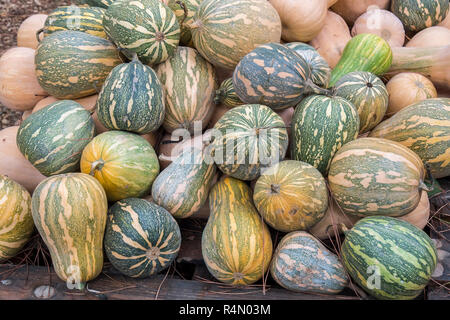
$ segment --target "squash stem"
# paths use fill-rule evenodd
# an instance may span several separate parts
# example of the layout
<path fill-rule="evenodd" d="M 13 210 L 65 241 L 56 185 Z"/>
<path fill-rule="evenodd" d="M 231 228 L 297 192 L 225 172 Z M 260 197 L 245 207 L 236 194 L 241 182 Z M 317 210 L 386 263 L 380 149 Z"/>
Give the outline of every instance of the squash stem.
<path fill-rule="evenodd" d="M 92 163 L 90 172 L 89 174 L 94 177 L 96 169 L 97 170 L 101 170 L 105 164 L 103 160 L 97 160 Z"/>
<path fill-rule="evenodd" d="M 313 83 L 311 79 L 308 79 L 306 82 L 305 86 L 306 88 L 306 93 L 312 93 L 322 95 L 331 95 L 331 90 L 323 88 L 320 87 Z"/>
<path fill-rule="evenodd" d="M 271 184 L 271 192 L 274 194 L 279 194 L 280 192 L 280 185 L 278 184 Z"/>
<path fill-rule="evenodd" d="M 41 33 L 44 31 L 44 28 L 40 28 L 42 29 L 37 30 L 36 34 L 36 38 L 39 44 L 41 41 L 40 37 Z"/>
<path fill-rule="evenodd" d="M 176 1 L 177 4 L 183 9 L 184 13 L 182 21 L 180 22 L 180 26 L 182 26 L 188 15 L 188 11 L 186 6 L 184 2 L 180 1 Z"/>

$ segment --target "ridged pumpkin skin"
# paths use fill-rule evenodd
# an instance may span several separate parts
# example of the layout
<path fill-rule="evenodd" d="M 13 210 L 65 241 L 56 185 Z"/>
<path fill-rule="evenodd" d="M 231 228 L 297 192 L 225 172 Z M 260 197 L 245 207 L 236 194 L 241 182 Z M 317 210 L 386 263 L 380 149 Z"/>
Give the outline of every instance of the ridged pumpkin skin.
<path fill-rule="evenodd" d="M 398 143 L 389 140 L 377 138 L 361 138 L 345 144 L 335 155 L 331 163 L 328 177 L 329 187 L 334 198 L 343 211 L 348 214 L 362 216 L 378 215 L 393 216 L 403 216 L 416 208 L 420 199 L 422 181 L 424 177 L 424 170 L 422 162 L 415 153 Z"/>
<path fill-rule="evenodd" d="M 49 250 L 54 269 L 59 277 L 64 281 L 74 282 L 78 288 L 82 288 L 84 283 L 97 277 L 101 272 L 103 265 L 103 239 L 107 216 L 108 205 L 106 195 L 101 185 L 94 177 L 81 173 L 70 173 L 50 177 L 41 182 L 35 190 L 32 197 L 32 213 L 34 222 L 39 233 Z"/>
<path fill-rule="evenodd" d="M 121 1 L 116 1 L 109 6 L 104 15 L 103 20 L 103 24 L 106 33 L 118 47 L 126 49 L 136 53 L 141 61 L 146 64 L 157 64 L 166 60 L 174 54 L 180 38 L 180 28 L 175 15 L 169 7 L 159 0 L 125 0 Z"/>
<path fill-rule="evenodd" d="M 133 198 L 129 198 L 117 202 L 110 208 L 109 212 L 104 241 L 106 254 L 109 260 L 115 268 L 125 275 L 135 278 L 144 278 L 155 274 L 169 267 L 178 254 L 181 243 L 181 233 L 178 225 L 174 218 L 163 208 L 155 204 L 143 199 Z"/>
<path fill-rule="evenodd" d="M 235 285 L 246 285 L 254 283 L 260 279 L 268 268 L 273 252 L 271 236 L 269 230 L 262 220 L 252 202 L 251 189 L 242 181 L 229 177 L 224 177 L 212 188 L 209 196 L 210 216 L 202 234 L 202 254 L 206 265 L 210 273 L 219 281 Z"/>
<path fill-rule="evenodd" d="M 442 178 L 450 175 L 450 98 L 437 98 L 433 99 L 427 99 L 407 107 L 399 111 L 395 115 L 379 124 L 370 134 L 371 137 L 383 138 L 395 141 L 414 151 L 430 169 L 434 178 Z"/>
<path fill-rule="evenodd" d="M 216 167 L 211 158 L 206 158 L 206 148 L 191 147 L 181 153 L 169 166 L 160 173 L 153 184 L 151 193 L 155 203 L 163 207 L 167 210 L 176 218 L 186 218 L 190 216 L 200 209 L 206 202 L 211 185 L 216 172 Z"/>
<path fill-rule="evenodd" d="M 92 7 L 97 7 L 106 8 L 114 2 L 118 0 L 76 0 L 75 3 L 82 4 L 86 4 Z"/>
<path fill-rule="evenodd" d="M 242 101 L 249 104 L 261 104 L 266 105 L 275 110 L 287 108 L 295 105 L 300 102 L 304 94 L 313 92 L 322 93 L 327 91 L 318 87 L 313 83 L 309 64 L 300 56 L 284 45 L 277 43 L 269 43 L 258 47 L 244 57 L 235 68 L 233 75 L 233 83 L 237 94 Z"/>
<path fill-rule="evenodd" d="M 226 78 L 221 84 L 218 90 L 216 90 L 215 100 L 214 100 L 216 104 L 222 104 L 226 107 L 228 108 L 232 108 L 245 104 L 245 103 L 241 101 L 234 88 L 232 78 Z"/>
<path fill-rule="evenodd" d="M 393 61 L 393 53 L 388 43 L 382 38 L 374 34 L 359 34 L 351 39 L 344 48 L 344 51 L 338 63 L 332 71 L 329 86 L 334 86 L 339 79 L 346 74 L 355 71 L 365 71 L 370 72 L 376 75 L 381 75 L 388 71 Z"/>
<path fill-rule="evenodd" d="M 15 256 L 29 240 L 34 230 L 34 225 L 31 213 L 31 198 L 30 194 L 26 189 L 16 182 L 3 175 L 0 175 L 0 263 Z"/>
<path fill-rule="evenodd" d="M 359 130 L 360 122 L 356 108 L 348 101 L 340 97 L 334 96 L 310 95 L 301 101 L 296 108 L 292 120 L 292 135 L 293 137 L 291 147 L 292 159 L 302 161 L 310 164 L 316 168 L 324 175 L 327 173 L 332 159 L 337 150 L 346 143 L 357 138 Z"/>
<path fill-rule="evenodd" d="M 326 294 L 336 294 L 342 291 L 348 285 L 348 279 L 344 267 L 336 255 L 331 252 L 318 240 L 308 233 L 303 231 L 295 231 L 284 236 L 278 245 L 273 257 L 270 267 L 270 272 L 274 280 L 283 287 L 291 291 L 300 292 Z"/>
<path fill-rule="evenodd" d="M 180 45 L 193 47 L 192 33 L 191 32 L 190 26 L 194 21 L 194 17 L 195 13 L 203 0 L 185 0 L 181 1 L 175 0 L 163 0 L 168 6 L 175 14 L 178 22 L 180 26 Z M 188 14 L 185 17 L 185 8 Z M 184 8 L 179 4 L 181 3 L 184 7 Z"/>
<path fill-rule="evenodd" d="M 105 190 L 109 201 L 116 201 L 132 197 L 142 197 L 149 193 L 152 184 L 159 172 L 159 162 L 156 154 L 153 148 L 148 141 L 136 134 L 120 131 L 108 131 L 97 136 L 87 145 L 83 151 L 80 164 L 81 172 L 94 176 L 101 184 Z"/>
<path fill-rule="evenodd" d="M 283 119 L 267 106 L 255 104 L 250 105 L 245 105 L 234 108 L 225 113 L 215 125 L 213 130 L 218 130 L 212 145 L 214 156 L 214 160 L 220 170 L 225 174 L 241 180 L 255 180 L 260 174 L 262 169 L 282 160 L 286 153 L 288 145 L 288 134 Z"/>
<path fill-rule="evenodd" d="M 113 68 L 122 62 L 117 49 L 109 40 L 94 36 L 84 32 L 76 31 L 62 31 L 53 33 L 43 39 L 37 49 L 35 60 L 36 68 L 36 74 L 39 82 L 43 89 L 53 96 L 59 99 L 76 99 L 96 94 Z"/>
<path fill-rule="evenodd" d="M 437 263 L 437 254 L 435 246 L 426 233 L 409 223 L 392 217 L 368 217 L 361 220 L 350 230 L 345 233 L 345 239 L 341 248 L 341 255 L 345 268 L 355 282 L 371 295 L 378 299 L 391 300 L 406 300 L 413 299 L 421 293 L 429 281 Z M 379 278 L 379 287 L 377 284 L 375 278 Z"/>
<path fill-rule="evenodd" d="M 158 65 L 155 69 L 164 89 L 165 95 L 166 114 L 164 120 L 163 125 L 166 131 L 171 132 L 179 128 L 183 128 L 189 130 L 192 135 L 194 128 L 194 122 L 201 121 L 202 127 L 205 129 L 214 109 L 214 95 L 218 85 L 215 70 L 212 65 L 203 58 L 195 49 L 179 46 L 176 50 L 174 56 L 163 63 Z"/>
<path fill-rule="evenodd" d="M 400 19 L 407 30 L 413 32 L 417 32 L 429 27 L 436 25 L 443 21 L 447 15 L 449 10 L 449 0 L 392 0 L 391 5 L 391 11 Z"/>
<path fill-rule="evenodd" d="M 323 218 L 328 206 L 328 192 L 325 180 L 319 171 L 307 163 L 293 160 L 286 160 L 276 164 L 265 171 L 258 179 L 255 185 L 253 197 L 254 203 L 258 211 L 267 223 L 275 229 L 284 232 L 288 232 L 300 230 L 308 230 Z"/>
<path fill-rule="evenodd" d="M 73 6 L 65 6 L 59 7 L 51 12 L 46 19 L 43 32 L 45 37 L 55 32 L 71 30 L 85 32 L 94 36 L 96 36 L 107 39 L 107 37 L 102 24 L 103 15 L 105 11 L 104 9 L 96 7 L 79 7 L 71 5 Z"/>
<path fill-rule="evenodd" d="M 129 63 L 120 64 L 112 70 L 105 82 L 99 94 L 96 104 L 98 119 L 107 129 L 128 131 L 140 134 L 146 134 L 157 130 L 161 125 L 164 119 L 165 111 L 164 95 L 161 83 L 153 69 L 136 60 Z"/>
<path fill-rule="evenodd" d="M 193 22 L 190 26 L 195 47 L 207 60 L 215 66 L 220 68 L 232 70 L 244 56 L 255 48 L 263 44 L 271 42 L 280 42 L 281 34 L 281 23 L 279 15 L 273 7 L 265 0 L 203 0 L 193 18 Z"/>
<path fill-rule="evenodd" d="M 89 112 L 82 106 L 76 102 L 68 100 L 63 100 L 54 103 L 32 114 L 22 122 L 18 130 L 16 141 L 19 149 L 26 159 L 45 176 L 78 171 L 81 155 L 84 148 L 94 137 L 95 129 L 94 121 Z"/>
<path fill-rule="evenodd" d="M 387 110 L 389 101 L 389 95 L 385 85 L 380 78 L 369 72 L 360 71 L 356 71 L 347 74 L 340 78 L 335 85 L 334 92 L 337 95 L 344 98 L 352 103 L 357 108 L 360 120 L 360 127 L 359 132 L 362 133 L 368 132 L 381 122 Z"/>

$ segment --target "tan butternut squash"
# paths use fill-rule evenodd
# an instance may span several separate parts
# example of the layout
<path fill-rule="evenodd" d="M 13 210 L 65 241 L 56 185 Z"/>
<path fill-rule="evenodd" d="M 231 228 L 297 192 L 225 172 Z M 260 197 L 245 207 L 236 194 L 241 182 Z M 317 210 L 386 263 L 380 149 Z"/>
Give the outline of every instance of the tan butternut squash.
<path fill-rule="evenodd" d="M 344 18 L 347 23 L 351 25 L 355 22 L 358 17 L 364 13 L 371 7 L 376 7 L 382 9 L 387 9 L 389 6 L 390 0 L 339 0 L 330 8 Z"/>
<path fill-rule="evenodd" d="M 423 191 L 418 205 L 413 211 L 403 216 L 399 217 L 399 219 L 406 221 L 412 224 L 421 229 L 425 229 L 423 228 L 427 225 L 430 215 L 430 204 L 427 192 Z"/>
<path fill-rule="evenodd" d="M 43 28 L 46 20 L 48 16 L 45 14 L 34 14 L 25 19 L 21 24 L 18 30 L 17 35 L 17 43 L 18 47 L 26 47 L 36 49 L 39 43 L 36 34 L 39 29 Z M 41 40 L 43 37 L 43 33 L 40 36 Z"/>
<path fill-rule="evenodd" d="M 415 35 L 411 39 L 406 45 L 406 47 L 428 47 L 445 46 L 450 45 L 450 29 L 442 26 L 434 26 L 425 29 L 419 32 Z"/>

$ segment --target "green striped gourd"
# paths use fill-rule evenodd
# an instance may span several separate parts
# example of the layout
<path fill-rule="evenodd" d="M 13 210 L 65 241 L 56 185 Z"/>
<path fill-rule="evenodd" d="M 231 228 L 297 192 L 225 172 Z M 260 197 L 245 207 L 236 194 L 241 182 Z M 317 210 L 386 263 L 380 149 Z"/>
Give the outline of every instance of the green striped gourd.
<path fill-rule="evenodd" d="M 106 11 L 103 18 L 103 25 L 107 34 L 118 47 L 135 52 L 143 63 L 152 65 L 160 63 L 166 60 L 174 54 L 180 38 L 180 28 L 175 15 L 169 7 L 159 0 L 121 0 L 111 4 Z"/>
<path fill-rule="evenodd" d="M 333 196 L 340 207 L 345 213 L 360 216 L 380 215 L 391 216 L 402 216 L 414 210 L 420 201 L 421 191 L 423 186 L 424 170 L 421 159 L 413 152 L 399 143 L 379 138 L 360 138 L 344 145 L 335 155 L 331 163 L 328 177 L 329 187 Z"/>
<path fill-rule="evenodd" d="M 389 95 L 385 85 L 380 78 L 369 72 L 360 71 L 356 71 L 347 74 L 342 77 L 336 82 L 334 90 L 335 94 L 348 100 L 357 108 L 360 120 L 360 127 L 359 132 L 364 133 L 368 132 L 381 122 L 387 110 L 389 101 Z"/>
<path fill-rule="evenodd" d="M 391 11 L 400 19 L 407 30 L 411 32 L 417 32 L 429 27 L 434 26 L 438 24 L 445 19 L 449 11 L 449 0 L 392 0 L 391 5 Z"/>
<path fill-rule="evenodd" d="M 187 129 L 193 134 L 195 121 L 201 122 L 201 127 L 205 129 L 214 109 L 214 94 L 217 87 L 216 73 L 212 65 L 203 58 L 195 49 L 179 46 L 176 51 L 173 57 L 163 63 L 158 65 L 155 69 L 162 84 L 165 94 L 166 115 L 163 124 L 166 131 L 171 132 L 179 128 Z"/>
<path fill-rule="evenodd" d="M 292 159 L 302 161 L 310 164 L 319 170 L 323 175 L 327 174 L 332 159 L 335 153 L 346 143 L 357 138 L 359 130 L 360 123 L 357 111 L 353 104 L 345 99 L 340 97 L 334 96 L 310 95 L 301 101 L 296 108 L 292 120 L 292 135 L 293 135 L 291 147 Z"/>
<path fill-rule="evenodd" d="M 51 12 L 48 16 L 45 22 L 43 31 L 45 37 L 55 32 L 71 30 L 84 32 L 106 39 L 107 37 L 102 24 L 103 15 L 105 11 L 104 9 L 96 7 L 79 7 L 71 5 L 73 6 L 65 6 L 59 7 Z"/>
<path fill-rule="evenodd" d="M 206 152 L 207 148 L 193 146 L 183 150 L 181 155 L 177 156 L 171 164 L 159 174 L 152 186 L 152 196 L 155 203 L 163 207 L 167 210 L 176 218 L 186 218 L 190 216 L 200 209 L 206 202 L 211 185 L 216 173 L 216 167 L 211 158 L 207 156 Z"/>
<path fill-rule="evenodd" d="M 216 104 L 222 104 L 226 107 L 229 108 L 233 108 L 244 104 L 236 93 L 232 80 L 232 78 L 228 78 L 223 81 L 220 86 L 218 90 L 216 90 L 215 100 L 214 100 Z"/>
<path fill-rule="evenodd" d="M 99 182 L 89 175 L 81 173 L 70 173 L 50 177 L 41 182 L 35 190 L 32 197 L 32 216 L 37 229 L 49 250 L 54 268 L 59 278 L 71 284 L 79 289 L 83 288 L 85 283 L 97 277 L 103 268 L 103 240 L 107 216 L 108 204 L 106 194 Z"/>
<path fill-rule="evenodd" d="M 413 299 L 421 293 L 429 281 L 437 263 L 437 256 L 436 249 L 432 241 L 425 232 L 405 221 L 390 217 L 367 217 L 357 222 L 353 228 L 345 233 L 345 240 L 341 248 L 341 255 L 344 266 L 352 279 L 371 295 L 378 299 L 391 300 L 404 300 Z"/>
<path fill-rule="evenodd" d="M 28 191 L 18 183 L 3 175 L 0 175 L 0 263 L 15 256 L 29 240 L 34 230 L 34 225 L 31 213 L 31 197 Z"/>
<path fill-rule="evenodd" d="M 114 67 L 122 62 L 117 49 L 109 40 L 94 36 L 84 32 L 74 31 L 63 31 L 56 32 L 44 38 L 40 43 L 37 49 L 35 59 L 37 79 L 42 88 L 51 95 L 59 99 L 75 99 L 92 95 L 98 93 L 108 75 Z"/>
<path fill-rule="evenodd" d="M 244 105 L 231 109 L 223 115 L 219 121 L 215 124 L 214 128 L 218 133 L 213 142 L 212 147 L 214 154 L 214 160 L 220 170 L 225 174 L 241 180 L 255 180 L 260 174 L 262 169 L 280 161 L 284 158 L 288 145 L 288 134 L 283 119 L 267 106 L 256 104 Z"/>
<path fill-rule="evenodd" d="M 279 285 L 291 291 L 300 292 L 324 294 L 336 294 L 342 291 L 348 285 L 348 279 L 344 268 L 338 257 L 327 249 L 321 242 L 305 231 L 295 231 L 284 236 L 278 245 L 273 257 L 270 267 L 270 272 L 273 278 Z"/>
<path fill-rule="evenodd" d="M 210 273 L 221 282 L 237 285 L 247 285 L 258 281 L 265 273 L 269 266 L 273 251 L 271 238 L 269 230 L 262 220 L 252 202 L 251 188 L 245 183 L 239 180 L 225 176 L 212 188 L 209 196 L 210 216 L 202 234 L 202 254 L 206 265 Z"/>
<path fill-rule="evenodd" d="M 286 160 L 276 164 L 263 172 L 255 184 L 253 197 L 254 203 L 258 211 L 267 223 L 275 229 L 284 232 L 289 232 L 299 230 L 308 230 L 323 218 L 328 206 L 328 192 L 325 180 L 321 174 L 317 169 L 306 163 L 293 160 Z"/>
<path fill-rule="evenodd" d="M 194 23 L 194 15 L 203 0 L 181 0 L 183 1 L 175 0 L 166 0 L 165 2 L 168 6 L 175 14 L 178 22 L 180 26 L 180 45 L 193 47 L 193 43 L 192 36 L 190 28 L 190 24 Z"/>
<path fill-rule="evenodd" d="M 377 137 L 392 140 L 400 143 L 415 152 L 429 168 L 434 178 L 442 178 L 450 175 L 450 98 L 435 98 L 433 99 L 427 99 L 407 107 L 401 110 L 393 116 L 379 124 L 370 134 L 371 137 Z"/>
<path fill-rule="evenodd" d="M 32 114 L 22 122 L 18 130 L 16 141 L 19 149 L 26 159 L 45 176 L 78 171 L 82 151 L 87 144 L 91 141 L 94 136 L 95 130 L 95 124 L 89 112 L 82 106 L 75 101 L 63 100 L 54 103 Z"/>
<path fill-rule="evenodd" d="M 107 78 L 99 94 L 96 104 L 97 115 L 99 120 L 107 129 L 128 131 L 140 134 L 146 134 L 157 130 L 163 122 L 165 113 L 164 95 L 161 83 L 153 69 L 136 59 L 129 63 L 124 63 L 117 66 L 113 69 Z"/>
<path fill-rule="evenodd" d="M 75 2 L 79 4 L 83 4 L 88 5 L 92 7 L 97 7 L 106 8 L 114 2 L 118 0 L 76 0 Z"/>
<path fill-rule="evenodd" d="M 215 66 L 225 69 L 233 70 L 241 59 L 248 53 L 260 45 L 271 42 L 280 42 L 281 34 L 281 23 L 279 15 L 273 7 L 265 0 L 204 0 L 201 3 L 194 16 L 193 21 L 190 25 L 193 40 L 195 47 L 207 60 Z"/>
<path fill-rule="evenodd" d="M 132 133 L 120 131 L 109 131 L 96 136 L 84 149 L 81 158 L 80 167 L 82 172 L 94 176 L 101 184 L 104 188 L 109 201 L 116 201 L 132 197 L 142 197 L 148 194 L 151 188 L 152 184 L 159 172 L 159 162 L 156 154 L 153 148 L 147 140 L 140 136 Z"/>
<path fill-rule="evenodd" d="M 304 94 L 316 92 L 317 93 L 327 93 L 328 91 L 319 87 L 313 83 L 310 66 L 303 58 L 284 45 L 277 43 L 269 43 L 258 47 L 244 57 L 239 63 L 233 73 L 233 82 L 236 93 L 243 102 L 251 104 L 257 103 L 266 105 L 276 110 L 283 109 L 298 104 L 302 99 Z"/>
<path fill-rule="evenodd" d="M 115 268 L 125 275 L 135 278 L 143 278 L 148 277 L 168 268 L 175 259 L 178 254 L 181 243 L 181 233 L 178 225 L 174 218 L 163 208 L 155 204 L 143 199 L 133 198 L 129 198 L 116 202 L 110 209 L 105 234 L 105 251 L 109 260 Z"/>
<path fill-rule="evenodd" d="M 355 71 L 365 71 L 370 72 L 376 75 L 381 75 L 388 71 L 393 61 L 393 54 L 390 46 L 384 39 L 377 35 L 373 34 L 359 34 L 351 39 L 346 45 L 339 61 L 332 71 L 329 85 L 330 87 L 334 86 L 339 79 L 346 74 Z"/>
<path fill-rule="evenodd" d="M 311 71 L 311 77 L 314 83 L 319 86 L 326 88 L 329 82 L 331 74 L 331 68 L 323 57 L 319 54 L 315 48 L 307 44 L 300 42 L 293 42 L 285 44 L 287 47 L 293 50 L 298 54 L 310 65 Z"/>

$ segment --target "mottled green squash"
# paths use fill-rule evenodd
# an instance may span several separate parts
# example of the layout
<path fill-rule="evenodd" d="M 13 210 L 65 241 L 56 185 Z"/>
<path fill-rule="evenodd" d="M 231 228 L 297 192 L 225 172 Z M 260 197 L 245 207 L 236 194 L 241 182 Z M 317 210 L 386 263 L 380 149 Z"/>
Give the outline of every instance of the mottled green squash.
<path fill-rule="evenodd" d="M 97 7 L 106 8 L 114 2 L 118 0 L 76 0 L 75 3 L 88 5 L 92 7 Z"/>
<path fill-rule="evenodd" d="M 218 90 L 216 90 L 216 94 L 214 100 L 216 104 L 222 104 L 226 107 L 228 108 L 232 108 L 245 104 L 245 103 L 241 101 L 234 88 L 232 78 L 226 78 L 221 84 Z"/>

